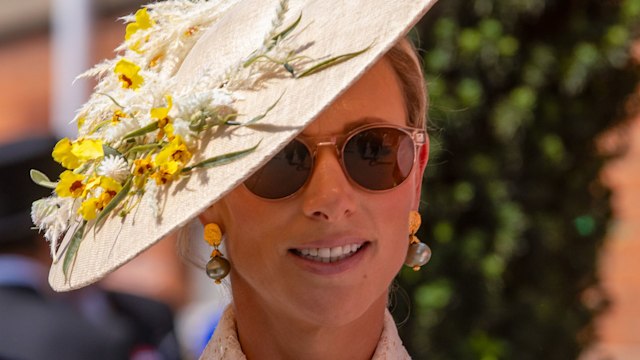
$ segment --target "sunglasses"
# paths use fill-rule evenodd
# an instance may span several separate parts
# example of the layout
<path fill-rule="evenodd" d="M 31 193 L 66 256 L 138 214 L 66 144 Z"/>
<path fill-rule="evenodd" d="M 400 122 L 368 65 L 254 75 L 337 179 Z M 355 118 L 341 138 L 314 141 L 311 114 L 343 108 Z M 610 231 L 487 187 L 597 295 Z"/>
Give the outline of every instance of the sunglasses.
<path fill-rule="evenodd" d="M 313 171 L 315 157 L 320 146 L 335 146 L 343 171 L 351 183 L 364 190 L 372 192 L 379 192 L 392 189 L 400 185 L 407 179 L 413 168 L 418 148 L 426 143 L 426 132 L 422 129 L 403 127 L 387 124 L 369 124 L 357 128 L 346 134 L 319 138 L 299 136 L 288 144 L 260 169 L 244 182 L 246 188 L 259 197 L 267 199 L 284 199 L 297 193 L 309 180 Z"/>

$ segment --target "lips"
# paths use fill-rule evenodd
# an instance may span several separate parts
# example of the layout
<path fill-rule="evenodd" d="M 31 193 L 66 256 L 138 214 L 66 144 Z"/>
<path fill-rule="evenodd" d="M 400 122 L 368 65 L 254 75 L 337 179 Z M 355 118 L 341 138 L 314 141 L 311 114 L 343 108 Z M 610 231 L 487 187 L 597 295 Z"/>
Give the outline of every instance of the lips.
<path fill-rule="evenodd" d="M 321 263 L 334 263 L 351 257 L 357 253 L 366 244 L 362 243 L 353 243 L 341 246 L 329 247 L 308 248 L 294 249 L 290 250 L 295 254 L 309 260 Z"/>

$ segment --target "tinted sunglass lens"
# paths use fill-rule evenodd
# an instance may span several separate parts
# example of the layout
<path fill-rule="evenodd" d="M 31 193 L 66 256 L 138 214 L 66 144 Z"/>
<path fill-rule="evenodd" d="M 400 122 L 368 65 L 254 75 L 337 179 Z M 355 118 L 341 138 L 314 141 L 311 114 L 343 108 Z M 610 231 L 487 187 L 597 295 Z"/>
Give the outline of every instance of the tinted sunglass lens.
<path fill-rule="evenodd" d="M 387 190 L 399 185 L 409 176 L 414 163 L 414 146 L 411 137 L 406 133 L 400 130 L 392 128 L 373 128 L 358 133 L 348 140 L 344 147 L 343 160 L 346 170 L 351 178 L 362 187 L 371 190 Z"/>
<path fill-rule="evenodd" d="M 304 185 L 309 176 L 312 165 L 312 159 L 306 146 L 299 141 L 295 140 L 290 143 L 260 169 L 245 181 L 245 186 L 253 193 L 261 197 L 269 199 L 277 199 L 286 197 L 294 193 Z"/>

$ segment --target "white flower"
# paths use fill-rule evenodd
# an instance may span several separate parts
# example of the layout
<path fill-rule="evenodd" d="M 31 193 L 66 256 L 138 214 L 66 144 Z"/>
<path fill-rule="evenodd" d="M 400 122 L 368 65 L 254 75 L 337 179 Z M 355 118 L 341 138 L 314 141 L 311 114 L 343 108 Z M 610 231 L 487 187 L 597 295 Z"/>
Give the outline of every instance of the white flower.
<path fill-rule="evenodd" d="M 31 217 L 34 224 L 41 230 L 44 226 L 44 219 L 55 209 L 51 201 L 56 198 L 49 197 L 51 198 L 45 198 L 37 200 L 32 203 L 31 213 Z"/>
<path fill-rule="evenodd" d="M 233 104 L 234 98 L 231 93 L 225 90 L 221 89 L 214 89 L 207 94 L 210 100 L 210 104 L 214 106 L 229 106 Z"/>
<path fill-rule="evenodd" d="M 189 127 L 189 122 L 184 120 L 181 118 L 176 118 L 173 123 L 173 131 L 174 135 L 180 136 L 186 143 L 187 147 L 191 148 L 195 145 L 196 137 L 193 131 Z"/>
<path fill-rule="evenodd" d="M 189 118 L 198 111 L 211 110 L 217 107 L 227 107 L 232 105 L 236 99 L 233 96 L 230 92 L 222 89 L 216 89 L 195 93 L 187 93 L 177 96 L 175 103 L 179 109 L 180 115 L 185 118 Z"/>
<path fill-rule="evenodd" d="M 44 198 L 36 201 L 32 204 L 31 216 L 34 223 L 40 231 L 45 231 L 45 238 L 49 241 L 51 254 L 55 263 L 58 259 L 56 253 L 58 245 L 58 241 L 62 235 L 66 232 L 69 227 L 69 222 L 72 216 L 75 212 L 73 198 L 66 197 L 62 198 L 53 196 L 48 198 Z"/>
<path fill-rule="evenodd" d="M 115 180 L 120 183 L 123 183 L 129 175 L 129 167 L 126 160 L 123 157 L 114 155 L 107 155 L 101 162 L 99 166 L 97 171 L 99 175 L 109 177 Z"/>
<path fill-rule="evenodd" d="M 108 127 L 104 134 L 104 139 L 107 143 L 112 144 L 117 144 L 127 134 L 139 128 L 139 124 L 131 118 L 125 118 L 120 121 L 116 124 L 108 126 Z"/>

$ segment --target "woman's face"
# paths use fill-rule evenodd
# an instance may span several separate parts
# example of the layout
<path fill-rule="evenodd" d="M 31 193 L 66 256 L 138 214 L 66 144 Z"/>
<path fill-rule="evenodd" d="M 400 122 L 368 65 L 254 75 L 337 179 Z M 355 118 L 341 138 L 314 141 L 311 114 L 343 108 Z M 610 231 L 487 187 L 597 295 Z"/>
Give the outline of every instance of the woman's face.
<path fill-rule="evenodd" d="M 408 245 L 408 213 L 418 207 L 422 174 L 426 163 L 428 145 L 425 145 L 408 179 L 399 186 L 389 191 L 376 193 L 363 191 L 352 184 L 343 172 L 334 147 L 318 146 L 313 173 L 305 186 L 293 196 L 282 200 L 265 200 L 253 195 L 245 186 L 239 186 L 202 215 L 201 222 L 218 222 L 226 235 L 226 255 L 232 263 L 231 279 L 234 298 L 247 297 L 275 313 L 318 324 L 345 324 L 357 318 L 375 303 L 386 302 L 388 287 L 403 263 Z M 388 60 L 382 59 L 312 123 L 302 134 L 315 137 L 345 133 L 354 126 L 370 122 L 381 122 L 406 126 L 407 115 L 400 85 Z M 304 258 L 299 252 L 325 252 L 329 249 L 345 245 L 359 249 L 352 255 L 338 262 L 325 263 Z"/>

